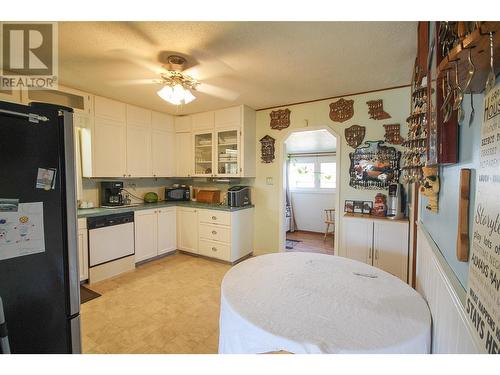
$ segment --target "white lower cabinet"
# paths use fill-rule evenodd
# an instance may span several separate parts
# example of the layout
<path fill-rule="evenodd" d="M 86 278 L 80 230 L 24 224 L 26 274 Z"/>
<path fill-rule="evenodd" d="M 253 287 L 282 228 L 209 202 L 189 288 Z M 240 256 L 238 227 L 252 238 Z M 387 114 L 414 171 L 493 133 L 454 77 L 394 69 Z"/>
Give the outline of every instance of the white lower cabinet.
<path fill-rule="evenodd" d="M 198 252 L 198 210 L 193 208 L 179 207 L 177 210 L 177 239 L 178 249 L 181 250 L 197 254 Z"/>
<path fill-rule="evenodd" d="M 218 210 L 200 209 L 196 209 L 184 207 L 179 207 L 177 211 L 177 229 L 178 249 L 188 252 L 222 260 L 229 262 L 234 262 L 247 255 L 253 252 L 253 219 L 254 209 L 250 208 L 232 212 Z"/>
<path fill-rule="evenodd" d="M 80 281 L 88 280 L 88 239 L 87 222 L 85 218 L 80 218 L 82 219 L 78 219 L 78 245 L 79 267 Z"/>
<path fill-rule="evenodd" d="M 408 237 L 409 225 L 407 221 L 394 221 L 381 219 L 361 218 L 345 216 L 343 222 L 343 237 L 342 241 L 347 257 L 372 265 L 394 275 L 407 282 L 408 266 L 408 248 L 409 250 Z"/>
<path fill-rule="evenodd" d="M 176 250 L 176 207 L 169 207 L 147 210 L 136 211 L 134 214 L 135 228 L 135 263 L 140 262 L 157 256 L 169 252 Z"/>
<path fill-rule="evenodd" d="M 230 262 L 234 262 L 243 257 L 253 252 L 253 208 L 250 208 L 237 211 L 230 212 L 215 210 L 199 210 L 198 221 L 199 249 L 199 254 L 204 256 L 211 257 Z"/>

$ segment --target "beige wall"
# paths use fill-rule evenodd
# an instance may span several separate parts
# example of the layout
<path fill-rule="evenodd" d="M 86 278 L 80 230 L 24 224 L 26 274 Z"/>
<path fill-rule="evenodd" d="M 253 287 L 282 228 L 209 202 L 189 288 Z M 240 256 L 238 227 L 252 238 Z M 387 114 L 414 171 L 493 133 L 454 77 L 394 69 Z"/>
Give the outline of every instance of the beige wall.
<path fill-rule="evenodd" d="M 340 167 L 341 176 L 338 182 L 338 190 L 340 201 L 339 210 L 343 211 L 344 200 L 348 199 L 367 200 L 374 200 L 375 194 L 380 191 L 354 189 L 349 186 L 349 153 L 354 150 L 345 143 L 344 130 L 348 127 L 355 124 L 366 127 L 365 140 L 383 140 L 384 136 L 383 124 L 396 123 L 401 123 L 401 133 L 405 138 L 407 134 L 406 118 L 409 114 L 410 100 L 410 87 L 401 88 L 345 97 L 354 100 L 354 117 L 343 123 L 333 123 L 329 117 L 329 104 L 337 99 L 287 106 L 291 111 L 291 124 L 289 129 L 280 131 L 270 129 L 270 110 L 257 111 L 257 161 L 256 178 L 253 185 L 253 202 L 255 206 L 255 254 L 261 254 L 279 251 L 279 228 L 280 216 L 279 212 L 282 168 L 280 161 L 283 150 L 283 143 L 292 130 L 309 127 L 313 128 L 327 126 L 340 136 L 337 140 L 338 148 L 342 151 L 337 156 Z M 273 163 L 265 164 L 260 161 L 260 139 L 267 134 L 276 139 L 276 158 Z M 384 110 L 393 117 L 386 120 L 369 120 L 367 100 L 383 99 L 384 105 Z M 265 184 L 268 177 L 272 177 L 273 185 Z M 337 233 L 340 233 L 342 221 L 337 224 Z"/>

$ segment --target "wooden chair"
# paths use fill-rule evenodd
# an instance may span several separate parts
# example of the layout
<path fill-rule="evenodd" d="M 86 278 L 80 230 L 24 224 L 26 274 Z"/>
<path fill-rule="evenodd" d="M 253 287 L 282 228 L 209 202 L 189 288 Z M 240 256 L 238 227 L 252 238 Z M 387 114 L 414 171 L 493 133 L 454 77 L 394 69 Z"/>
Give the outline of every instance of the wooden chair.
<path fill-rule="evenodd" d="M 326 228 L 324 238 L 325 242 L 329 231 L 330 225 L 332 225 L 333 229 L 332 233 L 334 234 L 335 232 L 335 209 L 325 209 L 325 220 Z"/>

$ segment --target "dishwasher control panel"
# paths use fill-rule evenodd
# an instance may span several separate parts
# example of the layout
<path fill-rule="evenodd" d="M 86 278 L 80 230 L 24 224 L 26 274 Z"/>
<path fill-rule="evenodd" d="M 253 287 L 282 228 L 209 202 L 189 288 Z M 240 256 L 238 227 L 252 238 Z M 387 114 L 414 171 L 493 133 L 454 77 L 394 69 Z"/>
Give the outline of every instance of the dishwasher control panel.
<path fill-rule="evenodd" d="M 107 215 L 104 216 L 92 217 L 87 218 L 87 227 L 89 230 L 94 229 L 117 225 L 129 223 L 134 222 L 134 214 L 131 210 L 131 212 L 120 213 Z"/>

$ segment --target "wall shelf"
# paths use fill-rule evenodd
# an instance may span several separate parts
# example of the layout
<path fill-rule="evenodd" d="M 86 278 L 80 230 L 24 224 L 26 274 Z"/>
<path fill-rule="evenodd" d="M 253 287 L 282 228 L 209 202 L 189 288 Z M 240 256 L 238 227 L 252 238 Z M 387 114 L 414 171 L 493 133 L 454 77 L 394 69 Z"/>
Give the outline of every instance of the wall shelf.
<path fill-rule="evenodd" d="M 489 31 L 494 33 L 494 66 L 495 74 L 498 75 L 500 71 L 500 22 L 483 22 L 480 27 L 468 35 L 449 52 L 447 56 L 443 58 L 438 67 L 438 76 L 440 79 L 447 70 L 451 70 L 452 76 L 454 77 L 455 64 L 458 63 L 459 86 L 464 89 L 467 80 L 468 70 L 468 59 L 469 49 L 471 49 L 471 54 L 472 61 L 475 66 L 475 73 L 473 77 L 469 89 L 465 92 L 470 93 L 479 93 L 483 91 L 488 74 L 490 70 L 489 66 L 490 62 Z M 450 79 L 453 86 L 454 84 L 454 79 Z"/>

